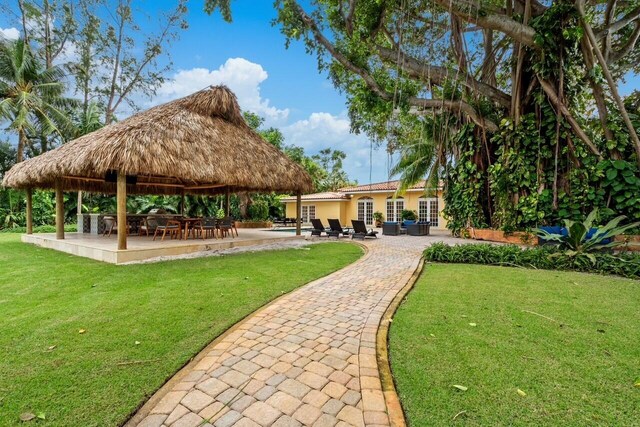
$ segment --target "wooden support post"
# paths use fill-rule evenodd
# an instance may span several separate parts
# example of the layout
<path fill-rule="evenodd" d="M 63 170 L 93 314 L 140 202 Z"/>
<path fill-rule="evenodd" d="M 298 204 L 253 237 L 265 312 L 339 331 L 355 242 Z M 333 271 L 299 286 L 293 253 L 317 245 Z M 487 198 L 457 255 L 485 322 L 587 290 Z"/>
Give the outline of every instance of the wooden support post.
<path fill-rule="evenodd" d="M 58 179 L 55 183 L 56 217 L 55 221 L 56 225 L 56 239 L 60 240 L 65 238 L 64 233 L 64 201 L 62 187 L 62 180 Z"/>
<path fill-rule="evenodd" d="M 181 215 L 184 216 L 185 206 L 185 197 L 184 188 L 181 193 Z"/>
<path fill-rule="evenodd" d="M 225 216 L 230 216 L 230 190 L 229 186 L 226 187 L 225 196 Z"/>
<path fill-rule="evenodd" d="M 301 194 L 299 191 L 296 196 L 296 235 L 299 236 L 301 235 L 301 213 L 302 209 L 301 200 Z"/>
<path fill-rule="evenodd" d="M 121 171 L 118 171 L 117 180 L 117 224 L 118 246 L 118 250 L 127 250 L 127 223 L 126 200 L 126 174 Z"/>
<path fill-rule="evenodd" d="M 27 234 L 32 234 L 33 232 L 33 225 L 32 202 L 32 190 L 33 189 L 29 188 L 26 191 L 26 230 Z"/>

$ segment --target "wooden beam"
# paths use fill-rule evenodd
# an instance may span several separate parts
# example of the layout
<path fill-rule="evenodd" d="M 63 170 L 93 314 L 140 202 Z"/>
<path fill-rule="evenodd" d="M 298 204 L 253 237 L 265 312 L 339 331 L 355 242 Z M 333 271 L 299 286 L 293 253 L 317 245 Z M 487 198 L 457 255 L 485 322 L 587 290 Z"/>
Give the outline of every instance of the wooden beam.
<path fill-rule="evenodd" d="M 56 239 L 60 240 L 65 238 L 64 233 L 64 202 L 62 186 L 62 180 L 58 179 L 55 182 L 56 217 L 55 221 L 56 225 Z"/>
<path fill-rule="evenodd" d="M 33 234 L 33 224 L 32 201 L 32 189 L 27 187 L 26 194 L 26 230 L 27 234 Z"/>
<path fill-rule="evenodd" d="M 227 218 L 230 214 L 230 189 L 228 185 L 225 190 L 225 216 L 227 216 Z"/>
<path fill-rule="evenodd" d="M 117 224 L 118 250 L 127 250 L 127 229 L 126 196 L 126 174 L 118 170 L 117 181 Z"/>
<path fill-rule="evenodd" d="M 223 184 L 211 184 L 209 185 L 201 185 L 184 187 L 185 190 L 189 190 L 206 189 L 220 188 L 226 186 Z"/>
<path fill-rule="evenodd" d="M 301 235 L 301 207 L 302 209 L 301 200 L 301 192 L 298 192 L 296 196 L 296 235 L 299 236 Z"/>

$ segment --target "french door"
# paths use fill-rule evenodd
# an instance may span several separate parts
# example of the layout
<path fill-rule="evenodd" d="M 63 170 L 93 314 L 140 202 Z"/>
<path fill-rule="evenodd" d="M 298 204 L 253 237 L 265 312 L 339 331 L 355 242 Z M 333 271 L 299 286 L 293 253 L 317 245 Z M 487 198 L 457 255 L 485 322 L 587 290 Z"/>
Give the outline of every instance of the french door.
<path fill-rule="evenodd" d="M 358 201 L 358 220 L 364 221 L 366 225 L 373 225 L 373 200 L 369 198 L 363 198 Z"/>

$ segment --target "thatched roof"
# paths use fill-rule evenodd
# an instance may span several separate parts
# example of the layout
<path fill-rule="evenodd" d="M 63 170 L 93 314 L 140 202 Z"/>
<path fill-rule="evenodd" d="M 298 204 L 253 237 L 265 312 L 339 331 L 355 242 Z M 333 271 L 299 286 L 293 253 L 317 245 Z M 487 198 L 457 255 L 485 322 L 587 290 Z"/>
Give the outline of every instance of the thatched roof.
<path fill-rule="evenodd" d="M 131 176 L 131 183 L 127 187 L 127 192 L 143 194 L 212 194 L 224 192 L 227 186 L 232 192 L 247 191 L 307 192 L 312 190 L 312 179 L 301 167 L 251 129 L 244 120 L 235 95 L 226 86 L 216 86 L 150 109 L 69 142 L 55 149 L 16 165 L 4 175 L 3 186 L 18 188 L 53 188 L 57 179 L 62 179 L 64 190 L 80 190 L 115 194 L 116 184 L 107 178 L 120 170 Z"/>

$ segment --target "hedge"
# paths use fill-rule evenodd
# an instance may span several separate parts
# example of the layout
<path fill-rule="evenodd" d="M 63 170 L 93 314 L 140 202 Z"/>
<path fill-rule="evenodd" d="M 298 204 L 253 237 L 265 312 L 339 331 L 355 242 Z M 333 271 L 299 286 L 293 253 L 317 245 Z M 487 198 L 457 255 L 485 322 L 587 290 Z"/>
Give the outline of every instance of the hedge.
<path fill-rule="evenodd" d="M 525 248 L 515 245 L 465 244 L 451 246 L 443 243 L 435 243 L 424 251 L 425 259 L 429 261 L 448 263 L 466 263 L 522 267 L 551 270 L 578 271 L 592 273 L 609 274 L 636 279 L 640 279 L 640 254 L 626 252 L 617 254 L 603 253 L 594 253 L 596 264 L 581 262 L 567 255 L 562 251 L 556 248 L 548 246 Z"/>
<path fill-rule="evenodd" d="M 33 226 L 33 233 L 56 233 L 56 228 L 52 225 L 43 225 L 39 226 Z M 19 233 L 23 234 L 26 233 L 26 227 L 14 227 L 8 228 L 0 229 L 0 233 Z M 70 225 L 65 225 L 65 232 L 77 232 L 77 225 L 72 224 Z"/>

